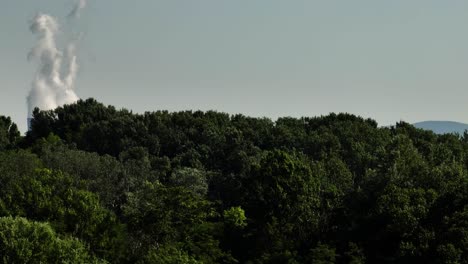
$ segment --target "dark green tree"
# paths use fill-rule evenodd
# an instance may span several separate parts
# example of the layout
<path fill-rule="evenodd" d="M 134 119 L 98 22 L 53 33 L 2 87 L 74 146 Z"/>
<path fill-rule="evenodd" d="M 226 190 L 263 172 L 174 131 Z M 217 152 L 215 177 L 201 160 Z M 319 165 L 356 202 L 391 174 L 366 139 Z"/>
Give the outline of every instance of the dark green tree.
<path fill-rule="evenodd" d="M 0 151 L 7 149 L 9 149 L 14 148 L 17 143 L 18 143 L 20 138 L 20 134 L 19 132 L 16 124 L 12 122 L 10 117 L 0 116 Z"/>

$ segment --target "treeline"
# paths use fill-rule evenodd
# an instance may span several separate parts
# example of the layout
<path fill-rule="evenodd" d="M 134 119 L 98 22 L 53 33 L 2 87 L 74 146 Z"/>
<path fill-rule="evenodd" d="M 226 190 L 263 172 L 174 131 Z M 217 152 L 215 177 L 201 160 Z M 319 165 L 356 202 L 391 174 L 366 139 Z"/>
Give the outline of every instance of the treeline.
<path fill-rule="evenodd" d="M 468 263 L 468 135 L 437 135 L 401 122 L 392 127 L 378 127 L 375 121 L 346 114 L 338 114 L 309 118 L 281 118 L 275 120 L 214 112 L 189 111 L 172 113 L 165 111 L 136 114 L 88 99 L 50 111 L 35 111 L 31 130 L 23 138 L 9 118 L 0 116 L 0 260 L 6 263 L 62 263 L 331 263 Z"/>

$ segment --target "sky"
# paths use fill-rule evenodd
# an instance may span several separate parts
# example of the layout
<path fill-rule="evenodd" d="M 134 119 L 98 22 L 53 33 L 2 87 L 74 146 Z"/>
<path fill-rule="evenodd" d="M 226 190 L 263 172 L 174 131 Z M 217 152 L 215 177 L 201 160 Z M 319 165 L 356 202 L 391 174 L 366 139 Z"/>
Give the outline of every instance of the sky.
<path fill-rule="evenodd" d="M 39 12 L 51 14 L 60 20 L 62 40 L 82 32 L 78 50 L 80 68 L 76 85 L 76 93 L 83 99 L 92 97 L 101 102 L 137 112 L 164 110 L 214 110 L 260 117 L 301 116 L 316 116 L 336 112 L 346 112 L 374 119 L 381 125 L 390 125 L 400 121 L 447 120 L 468 122 L 468 88 L 468 1 L 412 0 L 321 0 L 138 0 L 90 0 L 78 21 L 70 22 L 65 19 L 75 3 L 71 0 L 0 0 L 0 115 L 10 116 L 25 132 L 27 115 L 26 98 L 37 67 L 26 58 L 36 39 L 29 30 L 28 22 Z"/>

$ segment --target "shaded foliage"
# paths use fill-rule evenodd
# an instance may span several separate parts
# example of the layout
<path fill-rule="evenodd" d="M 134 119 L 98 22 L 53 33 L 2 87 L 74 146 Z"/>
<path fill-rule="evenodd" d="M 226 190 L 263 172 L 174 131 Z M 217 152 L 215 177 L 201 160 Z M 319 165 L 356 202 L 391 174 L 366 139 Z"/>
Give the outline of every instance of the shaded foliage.
<path fill-rule="evenodd" d="M 88 99 L 50 111 L 35 110 L 32 129 L 22 138 L 9 118 L 0 117 L 0 217 L 9 221 L 27 221 L 23 225 L 40 224 L 52 241 L 71 240 L 89 261 L 107 261 L 113 263 L 427 263 L 468 263 L 468 133 L 461 135 L 437 135 L 402 122 L 390 127 L 379 127 L 375 121 L 348 114 L 330 114 L 326 116 L 296 118 L 286 117 L 273 121 L 267 118 L 258 118 L 207 111 L 151 112 L 136 114 Z M 24 238 L 12 235 L 9 257 L 23 254 L 15 245 Z M 41 252 L 47 255 L 51 253 L 44 248 Z M 27 249 L 23 257 L 29 257 Z"/>

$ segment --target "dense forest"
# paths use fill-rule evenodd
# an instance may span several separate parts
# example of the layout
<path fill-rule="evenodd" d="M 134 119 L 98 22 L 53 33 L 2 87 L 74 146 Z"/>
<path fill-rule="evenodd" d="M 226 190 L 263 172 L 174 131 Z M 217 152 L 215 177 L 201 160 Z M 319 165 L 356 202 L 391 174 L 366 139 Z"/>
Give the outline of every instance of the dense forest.
<path fill-rule="evenodd" d="M 30 131 L 23 137 L 9 117 L 0 117 L 0 261 L 8 263 L 259 263 L 468 263 L 468 133 L 437 135 L 402 122 L 390 127 L 379 127 L 375 121 L 348 114 L 333 114 L 317 117 L 267 119 L 211 111 L 153 112 L 137 114 L 88 99 L 49 111 L 35 110 Z"/>

